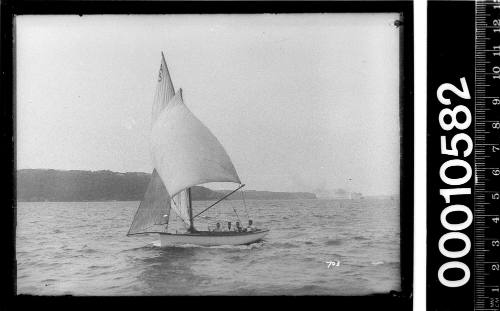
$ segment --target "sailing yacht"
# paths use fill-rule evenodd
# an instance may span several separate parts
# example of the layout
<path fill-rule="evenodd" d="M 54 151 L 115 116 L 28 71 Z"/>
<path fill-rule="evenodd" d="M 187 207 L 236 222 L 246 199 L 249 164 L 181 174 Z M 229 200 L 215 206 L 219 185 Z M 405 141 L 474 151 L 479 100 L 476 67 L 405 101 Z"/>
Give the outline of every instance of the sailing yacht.
<path fill-rule="evenodd" d="M 222 145 L 206 126 L 191 112 L 185 104 L 182 95 L 182 88 L 175 93 L 163 52 L 152 110 L 151 139 L 151 151 L 154 168 L 151 179 L 143 199 L 140 203 L 127 235 L 159 233 L 161 247 L 179 244 L 190 244 L 206 246 L 251 244 L 260 240 L 270 231 L 266 229 L 254 229 L 246 231 L 200 231 L 195 228 L 195 218 L 214 206 L 228 196 L 243 187 L 232 161 Z M 239 184 L 238 188 L 199 213 L 193 216 L 191 193 L 191 187 L 210 182 L 231 182 Z M 171 209 L 182 219 L 187 231 L 183 233 L 171 233 L 167 232 Z"/>

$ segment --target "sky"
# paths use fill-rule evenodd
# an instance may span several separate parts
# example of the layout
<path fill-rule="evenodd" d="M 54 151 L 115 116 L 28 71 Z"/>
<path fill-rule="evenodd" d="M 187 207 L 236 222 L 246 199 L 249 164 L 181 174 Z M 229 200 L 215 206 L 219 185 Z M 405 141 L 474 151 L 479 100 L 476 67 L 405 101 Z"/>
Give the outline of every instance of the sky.
<path fill-rule="evenodd" d="M 399 15 L 390 13 L 333 14 L 182 15 L 158 15 L 16 16 L 16 127 L 17 169 L 33 168 L 152 172 L 149 142 L 151 110 L 162 50 L 165 55 L 175 89 L 182 88 L 185 105 L 216 135 L 229 154 L 246 189 L 277 191 L 306 191 L 326 193 L 342 188 L 368 195 L 398 194 L 400 167 L 399 74 L 399 29 L 393 25 Z M 215 188 L 232 188 L 215 184 Z"/>

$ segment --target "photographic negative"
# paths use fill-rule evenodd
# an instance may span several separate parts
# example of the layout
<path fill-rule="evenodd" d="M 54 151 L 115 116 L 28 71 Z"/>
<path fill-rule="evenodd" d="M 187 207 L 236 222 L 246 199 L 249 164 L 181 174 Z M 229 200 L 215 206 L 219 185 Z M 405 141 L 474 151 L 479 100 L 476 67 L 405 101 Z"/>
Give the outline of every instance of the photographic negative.
<path fill-rule="evenodd" d="M 404 104 L 402 30 L 405 26 L 401 13 L 372 13 L 92 15 L 16 16 L 16 101 L 17 227 L 16 232 L 17 294 L 46 295 L 308 295 L 358 296 L 402 291 L 401 202 L 413 200 L 403 184 L 404 150 Z"/>

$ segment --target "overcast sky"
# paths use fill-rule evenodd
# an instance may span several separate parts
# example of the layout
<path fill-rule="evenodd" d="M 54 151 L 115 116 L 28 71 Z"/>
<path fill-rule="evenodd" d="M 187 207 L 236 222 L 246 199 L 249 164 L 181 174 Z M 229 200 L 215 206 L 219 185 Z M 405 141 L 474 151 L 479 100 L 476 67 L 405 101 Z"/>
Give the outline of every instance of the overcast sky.
<path fill-rule="evenodd" d="M 202 15 L 112 16 L 22 16 L 16 18 L 17 96 L 17 168 L 39 168 L 152 172 L 149 144 L 151 109 L 162 50 L 165 54 L 175 89 L 182 88 L 186 105 L 218 138 L 232 159 L 242 181 L 250 189 L 277 191 L 315 191 L 349 187 L 347 180 L 351 177 L 350 188 L 366 195 L 399 193 L 399 31 L 393 24 L 398 14 L 364 14 Z"/>

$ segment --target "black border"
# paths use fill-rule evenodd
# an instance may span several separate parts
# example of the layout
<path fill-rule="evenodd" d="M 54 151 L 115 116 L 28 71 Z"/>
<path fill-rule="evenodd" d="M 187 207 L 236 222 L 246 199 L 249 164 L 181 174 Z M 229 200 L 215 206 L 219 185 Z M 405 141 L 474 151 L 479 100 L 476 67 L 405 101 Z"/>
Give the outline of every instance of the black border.
<path fill-rule="evenodd" d="M 17 15 L 30 14 L 158 14 L 173 13 L 177 14 L 196 13 L 214 14 L 221 13 L 341 13 L 400 12 L 404 22 L 397 25 L 401 30 L 401 82 L 400 86 L 401 152 L 400 210 L 401 222 L 401 278 L 402 292 L 392 292 L 387 294 L 363 296 L 332 296 L 327 298 L 331 301 L 324 307 L 339 309 L 340 304 L 351 310 L 366 306 L 372 309 L 412 310 L 413 274 L 413 118 L 413 63 L 413 3 L 409 1 L 341 1 L 337 2 L 323 1 L 300 2 L 296 1 L 260 2 L 243 1 L 239 2 L 224 2 L 192 1 L 187 2 L 169 1 L 61 1 L 7 1 L 1 2 L 2 70 L 2 132 L 2 142 L 10 146 L 9 151 L 10 161 L 2 161 L 4 176 L 9 176 L 12 181 L 7 189 L 11 197 L 2 196 L 5 216 L 1 218 L 5 224 L 2 228 L 2 236 L 15 241 L 15 226 L 12 222 L 15 217 L 15 210 L 6 208 L 15 205 L 15 148 L 12 137 L 15 132 L 15 122 L 13 116 L 13 106 L 6 103 L 13 103 L 14 72 L 13 37 L 14 32 L 13 17 Z M 61 297 L 57 298 L 45 297 L 15 296 L 16 275 L 15 270 L 15 247 L 13 243 L 9 247 L 10 259 L 3 267 L 9 266 L 9 275 L 2 274 L 1 280 L 7 280 L 8 295 L 17 304 L 26 302 L 35 304 L 48 303 L 52 306 L 74 303 L 89 303 L 97 305 L 103 302 L 102 298 Z M 106 300 L 118 308 L 120 302 L 127 306 L 144 306 L 145 298 L 123 297 L 121 299 L 111 298 Z M 158 297 L 146 300 L 160 303 L 166 301 Z M 235 305 L 215 305 L 222 307 L 235 307 Z M 299 298 L 291 297 L 292 303 Z M 169 301 L 175 299 L 168 296 Z"/>

